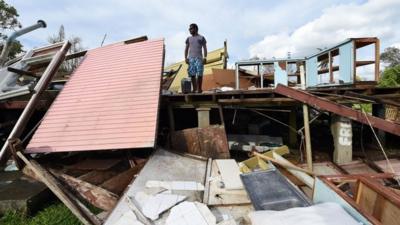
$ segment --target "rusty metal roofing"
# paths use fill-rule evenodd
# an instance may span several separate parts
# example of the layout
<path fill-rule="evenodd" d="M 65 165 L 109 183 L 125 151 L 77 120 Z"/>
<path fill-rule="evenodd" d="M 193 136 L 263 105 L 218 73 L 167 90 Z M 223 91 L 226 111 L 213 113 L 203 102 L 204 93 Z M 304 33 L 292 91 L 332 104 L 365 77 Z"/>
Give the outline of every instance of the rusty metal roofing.
<path fill-rule="evenodd" d="M 88 51 L 80 66 L 75 70 L 70 79 L 51 106 L 27 147 L 25 151 L 29 153 L 44 152 L 83 151 L 96 150 L 125 149 L 155 147 L 161 77 L 163 64 L 164 44 L 163 40 L 151 40 L 131 44 L 117 43 Z"/>

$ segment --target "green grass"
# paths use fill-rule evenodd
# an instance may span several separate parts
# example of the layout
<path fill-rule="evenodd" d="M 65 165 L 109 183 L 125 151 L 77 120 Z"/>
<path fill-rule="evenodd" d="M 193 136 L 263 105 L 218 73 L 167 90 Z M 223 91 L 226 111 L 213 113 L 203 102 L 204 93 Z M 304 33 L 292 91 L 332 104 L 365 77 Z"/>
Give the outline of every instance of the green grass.
<path fill-rule="evenodd" d="M 33 217 L 28 217 L 20 213 L 16 212 L 7 212 L 4 216 L 0 218 L 0 224 L 3 225 L 76 225 L 81 224 L 77 218 L 72 214 L 68 208 L 61 203 L 56 203 L 46 208 L 39 212 Z"/>

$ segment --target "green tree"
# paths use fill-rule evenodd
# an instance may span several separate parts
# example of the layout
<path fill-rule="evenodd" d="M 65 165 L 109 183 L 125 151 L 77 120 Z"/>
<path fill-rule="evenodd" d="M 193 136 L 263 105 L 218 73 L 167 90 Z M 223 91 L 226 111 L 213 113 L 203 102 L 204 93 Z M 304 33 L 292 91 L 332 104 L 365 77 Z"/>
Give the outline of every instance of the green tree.
<path fill-rule="evenodd" d="M 382 61 L 389 64 L 389 67 L 393 67 L 397 65 L 400 65 L 400 49 L 395 47 L 389 47 L 384 50 L 380 57 Z"/>
<path fill-rule="evenodd" d="M 82 51 L 84 50 L 81 43 L 82 43 L 82 39 L 79 37 L 73 36 L 69 36 L 68 40 L 71 44 L 71 46 L 68 53 L 70 54 Z M 64 72 L 67 73 L 71 73 L 79 64 L 81 59 L 79 58 L 75 58 L 64 62 L 60 69 Z M 48 42 L 53 44 L 56 43 L 61 42 L 66 40 L 65 28 L 62 24 L 59 29 L 58 33 L 53 35 L 48 38 Z"/>
<path fill-rule="evenodd" d="M 379 86 L 382 87 L 399 87 L 400 85 L 400 63 L 399 65 L 392 67 L 387 67 L 381 75 L 381 78 L 379 82 Z"/>
<path fill-rule="evenodd" d="M 8 4 L 3 0 L 0 0 L 0 40 L 5 41 L 7 38 L 6 32 L 14 31 L 17 28 L 21 28 L 22 26 L 20 22 L 18 20 L 19 15 L 16 9 L 12 6 Z M 11 47 L 9 54 L 8 59 L 12 59 L 16 57 L 18 54 L 22 52 L 22 46 L 20 42 L 16 40 Z M 3 45 L 1 45 L 0 48 L 0 52 L 1 52 Z"/>

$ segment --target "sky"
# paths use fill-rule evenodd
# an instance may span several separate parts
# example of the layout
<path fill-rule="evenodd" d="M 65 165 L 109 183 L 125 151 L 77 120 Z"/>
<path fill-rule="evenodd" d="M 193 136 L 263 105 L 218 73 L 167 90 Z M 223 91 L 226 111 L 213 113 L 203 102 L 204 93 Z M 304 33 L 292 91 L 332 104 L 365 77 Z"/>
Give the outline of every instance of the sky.
<path fill-rule="evenodd" d="M 164 38 L 166 46 L 166 65 L 183 60 L 185 40 L 188 35 L 188 27 L 190 23 L 197 23 L 199 27 L 199 33 L 205 36 L 209 51 L 223 47 L 224 39 L 228 42 L 229 65 L 233 65 L 237 60 L 244 60 L 255 57 L 264 58 L 279 58 L 286 57 L 289 51 L 293 57 L 302 57 L 318 52 L 317 48 L 326 48 L 351 37 L 370 37 L 375 36 L 381 39 L 381 51 L 390 46 L 400 47 L 400 0 L 280 0 L 203 0 L 199 1 L 165 0 L 85 0 L 78 1 L 66 0 L 6 0 L 7 3 L 15 7 L 20 15 L 19 19 L 23 26 L 28 26 L 40 19 L 46 21 L 48 28 L 34 31 L 19 38 L 26 49 L 46 45 L 48 37 L 57 33 L 62 24 L 65 28 L 66 36 L 79 36 L 82 40 L 82 45 L 86 48 L 95 48 L 100 46 L 105 34 L 106 38 L 104 44 L 107 44 L 140 36 L 146 35 L 150 38 Z"/>

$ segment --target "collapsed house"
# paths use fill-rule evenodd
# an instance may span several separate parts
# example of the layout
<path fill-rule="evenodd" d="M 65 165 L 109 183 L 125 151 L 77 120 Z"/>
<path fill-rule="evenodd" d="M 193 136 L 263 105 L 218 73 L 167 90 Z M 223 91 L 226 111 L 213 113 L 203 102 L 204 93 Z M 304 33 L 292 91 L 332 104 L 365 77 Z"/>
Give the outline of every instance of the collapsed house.
<path fill-rule="evenodd" d="M 385 154 L 381 140 L 398 139 L 400 132 L 399 116 L 385 117 L 386 108 L 399 107 L 400 88 L 377 88 L 376 83 L 379 77 L 379 40 L 375 38 L 354 38 L 305 58 L 237 62 L 235 70 L 227 70 L 227 46 L 208 54 L 203 93 L 181 93 L 180 82 L 186 73 L 184 61 L 164 68 L 164 43 L 162 39 L 149 40 L 144 36 L 71 55 L 66 54 L 70 44 L 66 42 L 30 51 L 22 58 L 4 67 L 17 79 L 35 74 L 35 78 L 30 87 L 19 86 L 20 91 L 5 91 L 0 107 L 4 111 L 19 108 L 22 112 L 9 134 L 1 152 L 1 161 L 11 160 L 24 174 L 45 184 L 71 211 L 83 224 L 197 224 L 201 225 L 226 224 L 360 224 L 400 224 L 396 216 L 400 209 L 398 177 L 400 160 L 380 157 L 380 150 L 373 151 L 376 156 L 358 159 L 353 149 L 362 137 L 377 141 Z M 51 81 L 62 61 L 81 56 L 82 60 L 53 102 L 54 97 L 43 99 Z M 374 60 L 357 60 L 357 49 L 374 44 Z M 373 79 L 364 80 L 356 68 L 367 65 L 374 65 Z M 372 113 L 355 108 L 366 104 L 372 105 Z M 33 116 L 36 108 L 44 108 L 45 116 Z M 319 158 L 324 148 L 329 148 L 326 158 Z M 88 208 L 87 203 L 103 212 L 95 213 Z M 25 94 L 26 100 L 18 99 Z"/>

